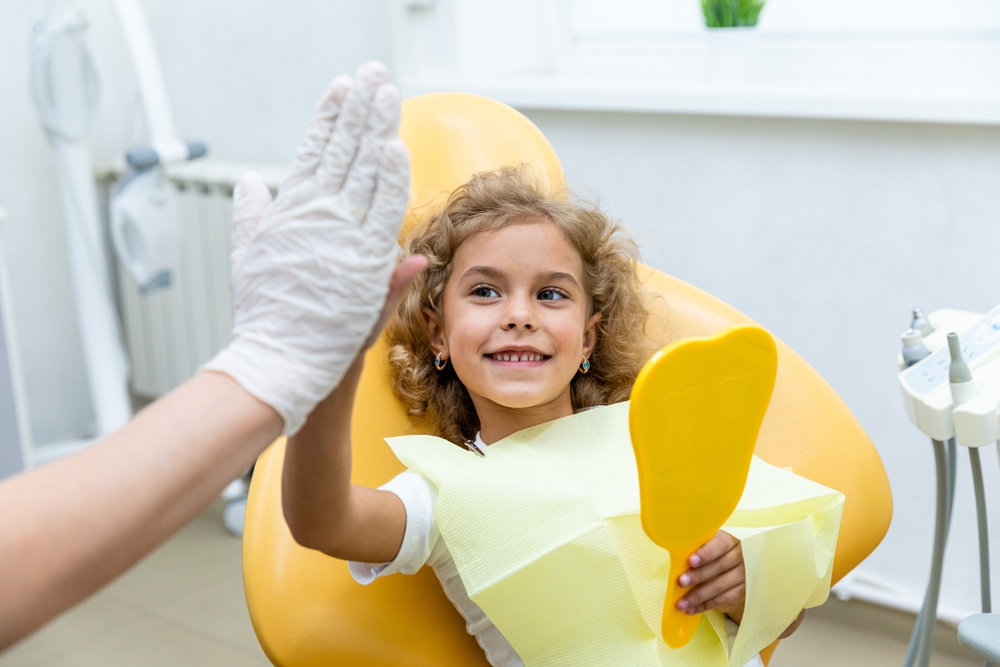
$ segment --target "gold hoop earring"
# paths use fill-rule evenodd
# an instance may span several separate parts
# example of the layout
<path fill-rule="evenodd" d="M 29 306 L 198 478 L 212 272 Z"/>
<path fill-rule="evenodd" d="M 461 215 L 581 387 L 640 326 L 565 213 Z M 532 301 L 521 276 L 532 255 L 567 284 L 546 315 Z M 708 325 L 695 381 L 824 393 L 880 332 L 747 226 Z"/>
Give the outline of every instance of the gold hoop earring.
<path fill-rule="evenodd" d="M 579 372 L 582 374 L 587 374 L 591 368 L 591 364 L 587 358 L 585 358 L 579 368 Z"/>
<path fill-rule="evenodd" d="M 434 362 L 434 366 L 437 371 L 443 371 L 447 365 L 448 361 L 447 359 L 442 359 L 439 353 L 435 358 Z"/>

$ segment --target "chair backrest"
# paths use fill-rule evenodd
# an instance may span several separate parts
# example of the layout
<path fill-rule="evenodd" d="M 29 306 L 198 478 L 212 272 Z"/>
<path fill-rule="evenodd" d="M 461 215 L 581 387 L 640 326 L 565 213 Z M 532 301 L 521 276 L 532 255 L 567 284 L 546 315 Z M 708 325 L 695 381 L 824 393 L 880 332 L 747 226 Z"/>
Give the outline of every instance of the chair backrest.
<path fill-rule="evenodd" d="M 487 665 L 484 655 L 443 593 L 437 579 L 427 567 L 415 576 L 390 577 L 363 588 L 351 579 L 345 563 L 296 545 L 288 530 L 281 511 L 281 475 L 284 453 L 283 438 L 267 450 L 257 462 L 248 502 L 243 551 L 244 584 L 251 621 L 266 655 L 279 667 L 301 667 L 362 664 L 371 667 L 441 667 Z M 878 545 L 890 525 L 891 498 L 886 474 L 874 447 L 849 409 L 817 372 L 779 340 L 779 371 L 774 391 L 755 451 L 765 460 L 845 493 L 846 500 L 834 566 L 834 582 L 855 567 Z M 521 163 L 533 165 L 556 189 L 564 184 L 563 172 L 552 148 L 534 125 L 515 110 L 485 98 L 461 94 L 431 94 L 405 101 L 400 133 L 411 152 L 414 178 L 409 225 L 422 214 L 420 210 L 468 180 L 473 173 Z M 384 341 L 380 341 L 369 351 L 355 404 L 352 429 L 354 482 L 374 487 L 384 483 L 403 469 L 382 438 L 414 432 L 402 404 L 393 396 L 386 372 Z M 708 335 L 726 327 L 753 321 L 723 302 L 683 282 L 652 269 L 642 269 L 654 318 L 651 336 L 660 345 L 682 337 Z"/>

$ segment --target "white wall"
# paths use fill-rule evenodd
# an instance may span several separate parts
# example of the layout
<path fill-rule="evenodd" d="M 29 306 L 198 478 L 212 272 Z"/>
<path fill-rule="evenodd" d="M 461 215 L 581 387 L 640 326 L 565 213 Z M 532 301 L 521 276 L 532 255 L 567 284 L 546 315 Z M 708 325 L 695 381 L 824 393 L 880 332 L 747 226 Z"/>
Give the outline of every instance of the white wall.
<path fill-rule="evenodd" d="M 391 56 L 386 4 L 384 0 L 256 3 L 227 0 L 143 0 L 165 72 L 179 132 L 185 137 L 206 139 L 214 157 L 286 164 L 295 150 L 314 105 L 334 75 L 351 71 L 364 60 Z M 35 441 L 40 444 L 88 435 L 93 425 L 77 330 L 55 164 L 28 97 L 29 37 L 32 21 L 41 0 L 4 0 L 0 5 L 0 204 L 9 210 L 5 236 L 14 303 Z M 111 0 L 78 0 L 90 23 L 89 41 L 100 71 L 104 95 L 91 137 L 92 152 L 96 162 L 108 162 L 131 142 L 134 90 L 132 72 Z"/>
<path fill-rule="evenodd" d="M 862 423 L 883 458 L 893 490 L 896 514 L 885 542 L 860 569 L 919 597 L 928 577 L 934 510 L 933 456 L 930 444 L 904 417 L 894 366 L 901 332 L 909 324 L 909 308 L 919 304 L 929 311 L 946 307 L 984 312 L 1000 302 L 1000 279 L 994 252 L 1000 247 L 1000 128 L 964 126 L 528 111 L 559 153 L 572 186 L 597 194 L 610 214 L 625 221 L 641 245 L 644 261 L 712 293 L 745 312 L 791 345 L 833 385 Z M 961 449 L 956 509 L 946 565 L 942 604 L 957 612 L 979 609 L 978 566 L 975 518 L 967 453 Z M 983 452 L 992 526 L 1000 526 L 1000 475 L 994 446 Z M 1000 553 L 993 549 L 993 572 L 1000 571 Z"/>

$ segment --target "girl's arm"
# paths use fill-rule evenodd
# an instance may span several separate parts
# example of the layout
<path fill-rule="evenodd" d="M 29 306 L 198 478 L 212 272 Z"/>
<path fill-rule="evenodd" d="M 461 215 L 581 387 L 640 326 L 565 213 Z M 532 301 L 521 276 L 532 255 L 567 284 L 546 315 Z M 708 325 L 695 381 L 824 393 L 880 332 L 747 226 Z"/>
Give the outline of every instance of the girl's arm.
<path fill-rule="evenodd" d="M 351 484 L 351 415 L 355 394 L 363 365 L 363 354 L 359 356 L 336 391 L 321 403 L 308 419 L 301 431 L 289 439 L 286 449 L 282 483 L 282 497 L 284 516 L 294 539 L 301 545 L 340 559 L 372 563 L 389 562 L 396 556 L 402 541 L 406 520 L 404 507 L 396 494 Z"/>
<path fill-rule="evenodd" d="M 426 266 L 426 257 L 414 256 L 403 261 L 394 273 L 387 302 L 375 331 L 337 388 L 311 413 L 302 429 L 289 439 L 286 449 L 282 483 L 282 499 L 284 516 L 294 539 L 301 545 L 340 559 L 371 563 L 393 561 L 401 545 L 406 523 L 406 514 L 401 500 L 393 493 L 351 484 L 351 417 L 355 395 L 363 367 L 364 351 L 370 346 L 416 274 Z"/>

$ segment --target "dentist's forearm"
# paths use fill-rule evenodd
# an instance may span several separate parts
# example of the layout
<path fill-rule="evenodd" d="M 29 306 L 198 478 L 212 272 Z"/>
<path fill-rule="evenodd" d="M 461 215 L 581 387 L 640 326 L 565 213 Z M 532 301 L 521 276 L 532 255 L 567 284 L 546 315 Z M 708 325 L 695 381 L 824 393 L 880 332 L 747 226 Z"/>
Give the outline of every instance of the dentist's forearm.
<path fill-rule="evenodd" d="M 94 592 L 128 569 L 205 508 L 231 480 L 239 476 L 282 430 L 283 422 L 274 410 L 249 394 L 227 375 L 205 371 L 139 413 L 128 425 L 77 454 L 0 482 L 0 649 L 7 647 Z"/>

